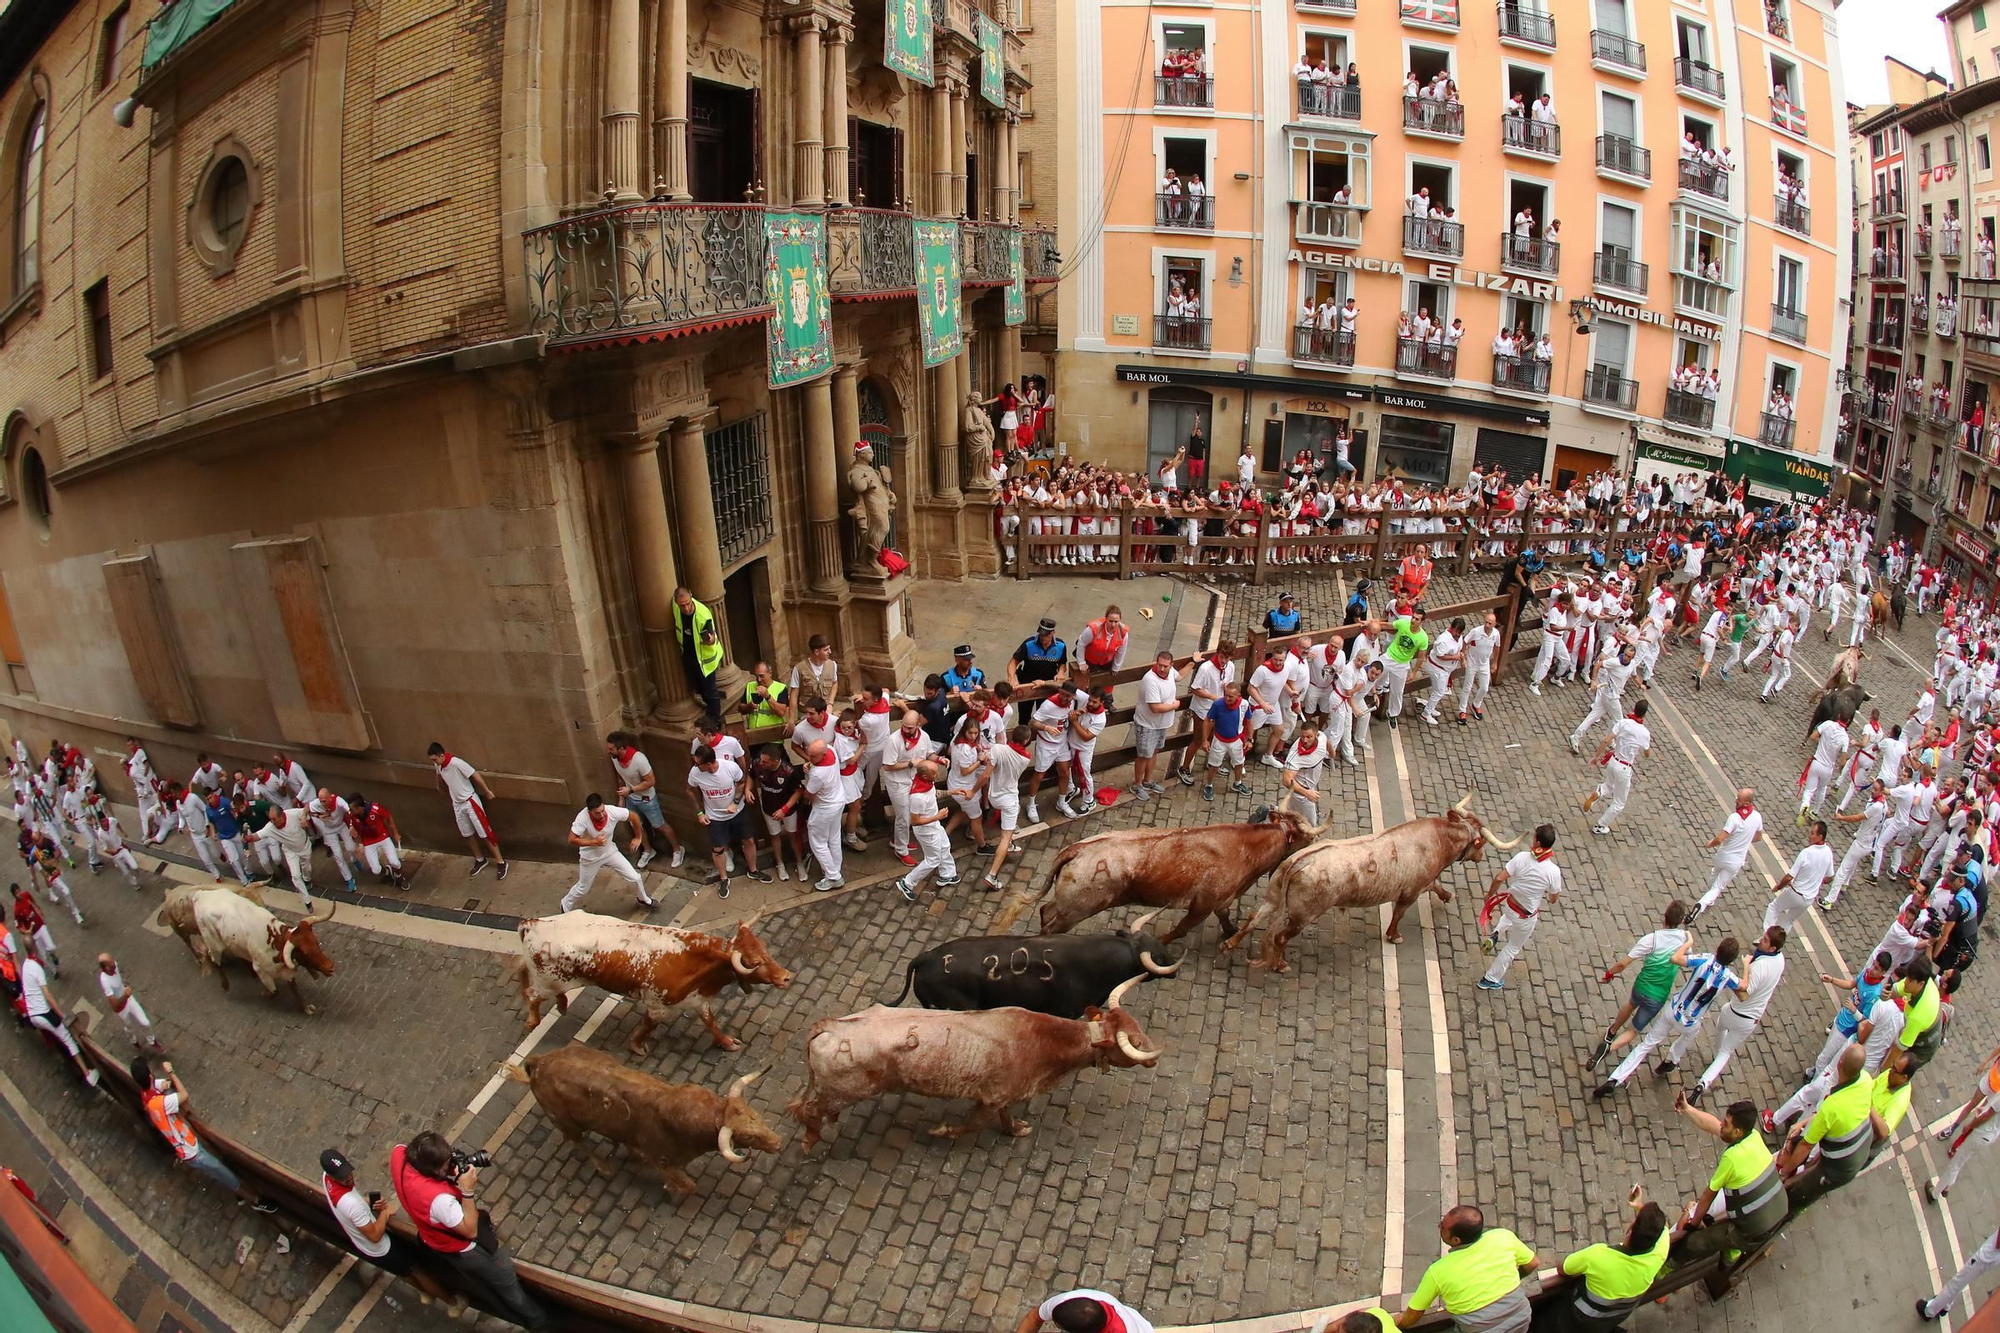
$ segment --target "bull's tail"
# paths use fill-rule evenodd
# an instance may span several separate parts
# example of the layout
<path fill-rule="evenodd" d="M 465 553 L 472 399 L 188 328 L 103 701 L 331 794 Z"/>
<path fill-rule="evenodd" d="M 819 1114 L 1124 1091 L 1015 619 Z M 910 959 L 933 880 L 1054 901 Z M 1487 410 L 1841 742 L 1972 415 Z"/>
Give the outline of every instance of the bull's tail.
<path fill-rule="evenodd" d="M 509 1081 L 524 1084 L 531 1084 L 531 1080 L 523 1064 L 509 1061 L 500 1064 L 497 1071 L 499 1075 Z"/>
<path fill-rule="evenodd" d="M 1018 891 L 1012 894 L 992 923 L 992 928 L 1001 933 L 1009 933 L 1027 909 L 1048 896 L 1055 886 L 1065 867 L 1078 856 L 1085 845 L 1096 839 L 1085 839 L 1062 849 L 1053 860 L 1045 880 L 1038 889 Z"/>
<path fill-rule="evenodd" d="M 905 986 L 900 994 L 893 1000 L 888 1002 L 889 1007 L 900 1006 L 910 994 L 913 987 L 915 970 L 919 961 L 913 958 L 906 968 Z"/>

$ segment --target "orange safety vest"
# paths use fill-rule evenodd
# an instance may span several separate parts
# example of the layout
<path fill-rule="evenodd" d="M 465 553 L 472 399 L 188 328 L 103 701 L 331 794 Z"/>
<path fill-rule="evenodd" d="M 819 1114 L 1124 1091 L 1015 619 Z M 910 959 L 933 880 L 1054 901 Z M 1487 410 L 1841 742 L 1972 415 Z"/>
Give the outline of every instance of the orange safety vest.
<path fill-rule="evenodd" d="M 1101 617 L 1090 622 L 1091 640 L 1084 652 L 1085 663 L 1095 668 L 1109 667 L 1116 660 L 1126 641 L 1128 627 L 1121 623 L 1112 630 L 1107 630 L 1105 618 Z"/>
<path fill-rule="evenodd" d="M 147 1092 L 145 1099 L 145 1109 L 155 1127 L 169 1143 L 182 1161 L 193 1158 L 199 1150 L 198 1139 L 184 1118 L 178 1111 L 168 1112 L 165 1107 L 165 1094 L 156 1090 Z"/>

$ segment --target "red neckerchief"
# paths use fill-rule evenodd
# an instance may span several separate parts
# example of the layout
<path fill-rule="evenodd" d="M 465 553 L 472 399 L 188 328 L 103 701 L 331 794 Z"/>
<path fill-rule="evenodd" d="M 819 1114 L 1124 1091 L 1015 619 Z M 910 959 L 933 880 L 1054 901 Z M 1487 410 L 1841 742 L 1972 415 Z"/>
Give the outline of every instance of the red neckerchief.
<path fill-rule="evenodd" d="M 448 752 L 440 756 L 440 762 L 438 766 L 441 772 L 443 768 L 448 767 L 455 757 Z M 260 778 L 264 777 L 268 777 L 268 771 L 260 769 L 259 774 Z"/>
<path fill-rule="evenodd" d="M 1632 713 L 1628 713 L 1627 718 L 1643 725 L 1643 721 L 1636 712 Z"/>
<path fill-rule="evenodd" d="M 935 784 L 929 779 L 920 775 L 912 781 L 912 794 L 930 792 L 934 790 Z"/>
<path fill-rule="evenodd" d="M 838 762 L 831 746 L 822 753 L 819 759 L 815 761 L 815 766 L 832 766 Z"/>
<path fill-rule="evenodd" d="M 600 830 L 604 829 L 608 822 L 608 813 L 601 807 L 596 810 L 587 812 L 593 828 Z"/>
<path fill-rule="evenodd" d="M 1008 747 L 1018 754 L 1028 758 L 1030 751 L 1026 748 L 1009 740 Z"/>
<path fill-rule="evenodd" d="M 337 1205 L 340 1200 L 352 1191 L 352 1187 L 336 1181 L 323 1173 L 323 1187 L 328 1196 L 331 1203 Z"/>
<path fill-rule="evenodd" d="M 872 715 L 887 714 L 892 707 L 885 696 L 869 706 L 867 712 Z"/>
<path fill-rule="evenodd" d="M 623 766 L 630 766 L 634 757 L 638 752 L 635 746 L 623 746 L 618 753 L 618 763 Z"/>
<path fill-rule="evenodd" d="M 924 734 L 920 727 L 916 732 L 899 729 L 899 734 L 907 749 L 913 749 Z"/>
<path fill-rule="evenodd" d="M 1318 741 L 1308 744 L 1301 740 L 1294 744 L 1294 754 L 1300 756 L 1309 756 L 1317 750 Z"/>
<path fill-rule="evenodd" d="M 1538 862 L 1545 862 L 1553 856 L 1553 848 L 1544 849 L 1538 848 L 1530 848 L 1534 859 Z"/>
<path fill-rule="evenodd" d="M 1740 805 L 1736 807 L 1736 812 L 1739 817 L 1746 820 L 1755 808 L 1751 805 Z"/>

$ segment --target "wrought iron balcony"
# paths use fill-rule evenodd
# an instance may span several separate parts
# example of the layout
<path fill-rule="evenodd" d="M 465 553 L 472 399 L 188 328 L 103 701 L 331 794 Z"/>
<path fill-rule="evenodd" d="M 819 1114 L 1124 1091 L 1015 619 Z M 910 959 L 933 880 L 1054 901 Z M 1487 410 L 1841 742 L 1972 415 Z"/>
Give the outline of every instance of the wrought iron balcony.
<path fill-rule="evenodd" d="M 1617 252 L 1601 250 L 1594 254 L 1593 277 L 1597 284 L 1641 295 L 1646 293 L 1649 282 L 1649 265 Z"/>
<path fill-rule="evenodd" d="M 1680 189 L 1725 202 L 1729 199 L 1729 175 L 1723 168 L 1693 158 L 1681 157 L 1678 165 Z"/>
<path fill-rule="evenodd" d="M 1760 442 L 1768 447 L 1789 449 L 1793 442 L 1795 422 L 1790 417 L 1763 411 L 1760 415 Z"/>
<path fill-rule="evenodd" d="M 1447 102 L 1424 97 L 1406 97 L 1404 101 L 1404 127 L 1406 132 L 1441 138 L 1462 139 L 1464 134 L 1464 108 L 1461 102 L 1453 101 Z"/>
<path fill-rule="evenodd" d="M 764 283 L 764 206 L 750 204 L 646 203 L 592 210 L 523 233 L 530 328 L 559 344 L 637 331 L 686 328 L 736 319 L 768 309 Z"/>
<path fill-rule="evenodd" d="M 1871 320 L 1868 325 L 1867 340 L 1870 345 L 1897 350 L 1901 349 L 1903 342 L 1903 327 L 1900 321 L 1884 320 Z"/>
<path fill-rule="evenodd" d="M 1555 20 L 1551 15 L 1521 8 L 1517 0 L 1501 0 L 1497 7 L 1499 34 L 1503 42 L 1553 51 L 1556 44 Z"/>
<path fill-rule="evenodd" d="M 1900 188 L 1891 187 L 1874 193 L 1872 197 L 1872 211 L 1878 220 L 1903 217 L 1905 213 L 1904 194 Z"/>
<path fill-rule="evenodd" d="M 1462 258 L 1464 254 L 1464 227 L 1461 223 L 1431 219 L 1420 219 L 1406 214 L 1404 218 L 1404 252 L 1446 258 Z"/>
<path fill-rule="evenodd" d="M 1338 244 L 1359 244 L 1362 232 L 1362 211 L 1350 205 L 1327 202 L 1298 201 L 1294 235 L 1300 240 L 1314 240 Z"/>
<path fill-rule="evenodd" d="M 1214 78 L 1207 76 L 1177 76 L 1155 75 L 1157 108 L 1212 108 L 1214 104 Z"/>
<path fill-rule="evenodd" d="M 997 222 L 967 220 L 960 223 L 961 252 L 960 257 L 962 280 L 966 283 L 1005 283 L 1011 281 L 1011 225 Z"/>
<path fill-rule="evenodd" d="M 1502 358 L 1496 357 L 1493 363 L 1492 384 L 1493 388 L 1513 392 L 1546 396 L 1550 391 L 1552 362 L 1531 358 Z"/>
<path fill-rule="evenodd" d="M 1060 258 L 1053 229 L 1040 228 L 1023 230 L 1024 267 L 1029 282 L 1054 282 L 1060 277 Z"/>
<path fill-rule="evenodd" d="M 1357 84 L 1341 84 L 1297 79 L 1297 110 L 1301 117 L 1311 116 L 1345 120 L 1358 120 L 1361 116 L 1361 87 Z"/>
<path fill-rule="evenodd" d="M 1560 242 L 1529 236 L 1520 236 L 1510 232 L 1503 232 L 1501 238 L 1501 263 L 1504 270 L 1523 271 L 1542 276 L 1554 276 L 1558 273 Z"/>
<path fill-rule="evenodd" d="M 1336 329 L 1324 330 L 1308 324 L 1295 325 L 1292 352 L 1293 360 L 1340 367 L 1352 367 L 1354 363 L 1356 336 L 1353 332 L 1342 332 Z"/>
<path fill-rule="evenodd" d="M 915 284 L 914 242 L 910 212 L 863 208 L 845 208 L 828 211 L 829 287 L 834 297 L 871 296 L 914 291 Z"/>
<path fill-rule="evenodd" d="M 1507 152 L 1534 156 L 1551 160 L 1560 156 L 1560 133 L 1558 124 L 1534 121 L 1531 117 L 1502 114 L 1503 148 Z"/>
<path fill-rule="evenodd" d="M 1591 366 L 1584 377 L 1583 400 L 1587 403 L 1628 411 L 1635 410 L 1638 385 L 1636 381 L 1619 375 L 1615 369 L 1602 366 Z"/>
<path fill-rule="evenodd" d="M 1802 203 L 1780 194 L 1774 196 L 1774 220 L 1777 226 L 1800 235 L 1808 235 L 1810 231 L 1810 213 L 1808 207 Z"/>
<path fill-rule="evenodd" d="M 1596 164 L 1599 170 L 1645 181 L 1651 181 L 1650 151 L 1631 140 L 1615 134 L 1603 134 L 1596 138 Z"/>
<path fill-rule="evenodd" d="M 1890 426 L 1894 424 L 1898 400 L 1897 395 L 1887 392 L 1873 392 L 1866 397 L 1862 405 L 1863 416 L 1877 425 Z"/>
<path fill-rule="evenodd" d="M 1726 81 L 1722 71 L 1698 60 L 1683 56 L 1675 59 L 1675 78 L 1678 87 L 1699 97 L 1718 103 L 1726 101 Z"/>
<path fill-rule="evenodd" d="M 1158 348 L 1194 351 L 1207 351 L 1211 344 L 1211 322 L 1209 318 L 1164 314 L 1158 314 L 1155 319 L 1154 344 Z"/>
<path fill-rule="evenodd" d="M 1869 274 L 1872 279 L 1893 282 L 1902 282 L 1905 278 L 1905 265 L 1903 255 L 1898 251 L 1890 252 L 1879 258 L 1871 256 Z"/>
<path fill-rule="evenodd" d="M 1449 381 L 1456 378 L 1457 346 L 1431 342 L 1414 337 L 1397 337 L 1395 371 L 1397 375 Z"/>
<path fill-rule="evenodd" d="M 1920 230 L 1914 235 L 1912 245 L 1912 253 L 1914 257 L 1921 260 L 1930 258 L 1933 252 L 1932 236 Z"/>
<path fill-rule="evenodd" d="M 1679 425 L 1702 430 L 1712 429 L 1715 401 L 1697 392 L 1671 387 L 1667 391 L 1662 415 L 1664 420 Z"/>
<path fill-rule="evenodd" d="M 1773 334 L 1800 344 L 1806 343 L 1807 317 L 1803 312 L 1788 307 L 1782 303 L 1774 302 L 1772 306 L 1771 325 Z"/>
<path fill-rule="evenodd" d="M 1171 228 L 1209 231 L 1214 229 L 1214 197 L 1210 195 L 1164 194 L 1156 195 L 1156 228 Z"/>
<path fill-rule="evenodd" d="M 1621 71 L 1636 73 L 1643 76 L 1647 68 L 1645 46 L 1625 35 L 1602 30 L 1592 30 L 1591 37 L 1593 63 L 1609 66 Z"/>
<path fill-rule="evenodd" d="M 1963 233 L 1961 228 L 1952 228 L 1937 232 L 1938 251 L 1941 258 L 1948 262 L 1955 262 L 1961 258 Z"/>

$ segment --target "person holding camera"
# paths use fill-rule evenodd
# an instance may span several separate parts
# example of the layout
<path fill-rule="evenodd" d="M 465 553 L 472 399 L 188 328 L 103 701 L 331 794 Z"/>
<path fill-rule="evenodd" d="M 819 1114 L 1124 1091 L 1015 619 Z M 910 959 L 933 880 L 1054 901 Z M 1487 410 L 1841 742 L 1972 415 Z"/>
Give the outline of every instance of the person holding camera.
<path fill-rule="evenodd" d="M 365 1197 L 357 1190 L 354 1166 L 336 1148 L 323 1150 L 319 1159 L 323 1172 L 322 1189 L 353 1253 L 383 1271 L 409 1280 L 428 1296 L 462 1305 L 464 1300 L 446 1291 L 431 1274 L 418 1266 L 423 1252 L 417 1245 L 389 1232 L 389 1217 L 399 1209 L 379 1192 L 369 1192 Z"/>
<path fill-rule="evenodd" d="M 470 1153 L 455 1150 L 441 1134 L 424 1130 L 406 1145 L 398 1144 L 392 1151 L 390 1161 L 393 1188 L 400 1204 L 415 1225 L 422 1245 L 466 1279 L 491 1294 L 508 1319 L 532 1330 L 550 1327 L 549 1316 L 521 1287 L 511 1257 L 500 1248 L 484 1210 L 463 1206 L 476 1188 L 480 1169 L 491 1164 L 490 1156 L 482 1151 Z"/>

